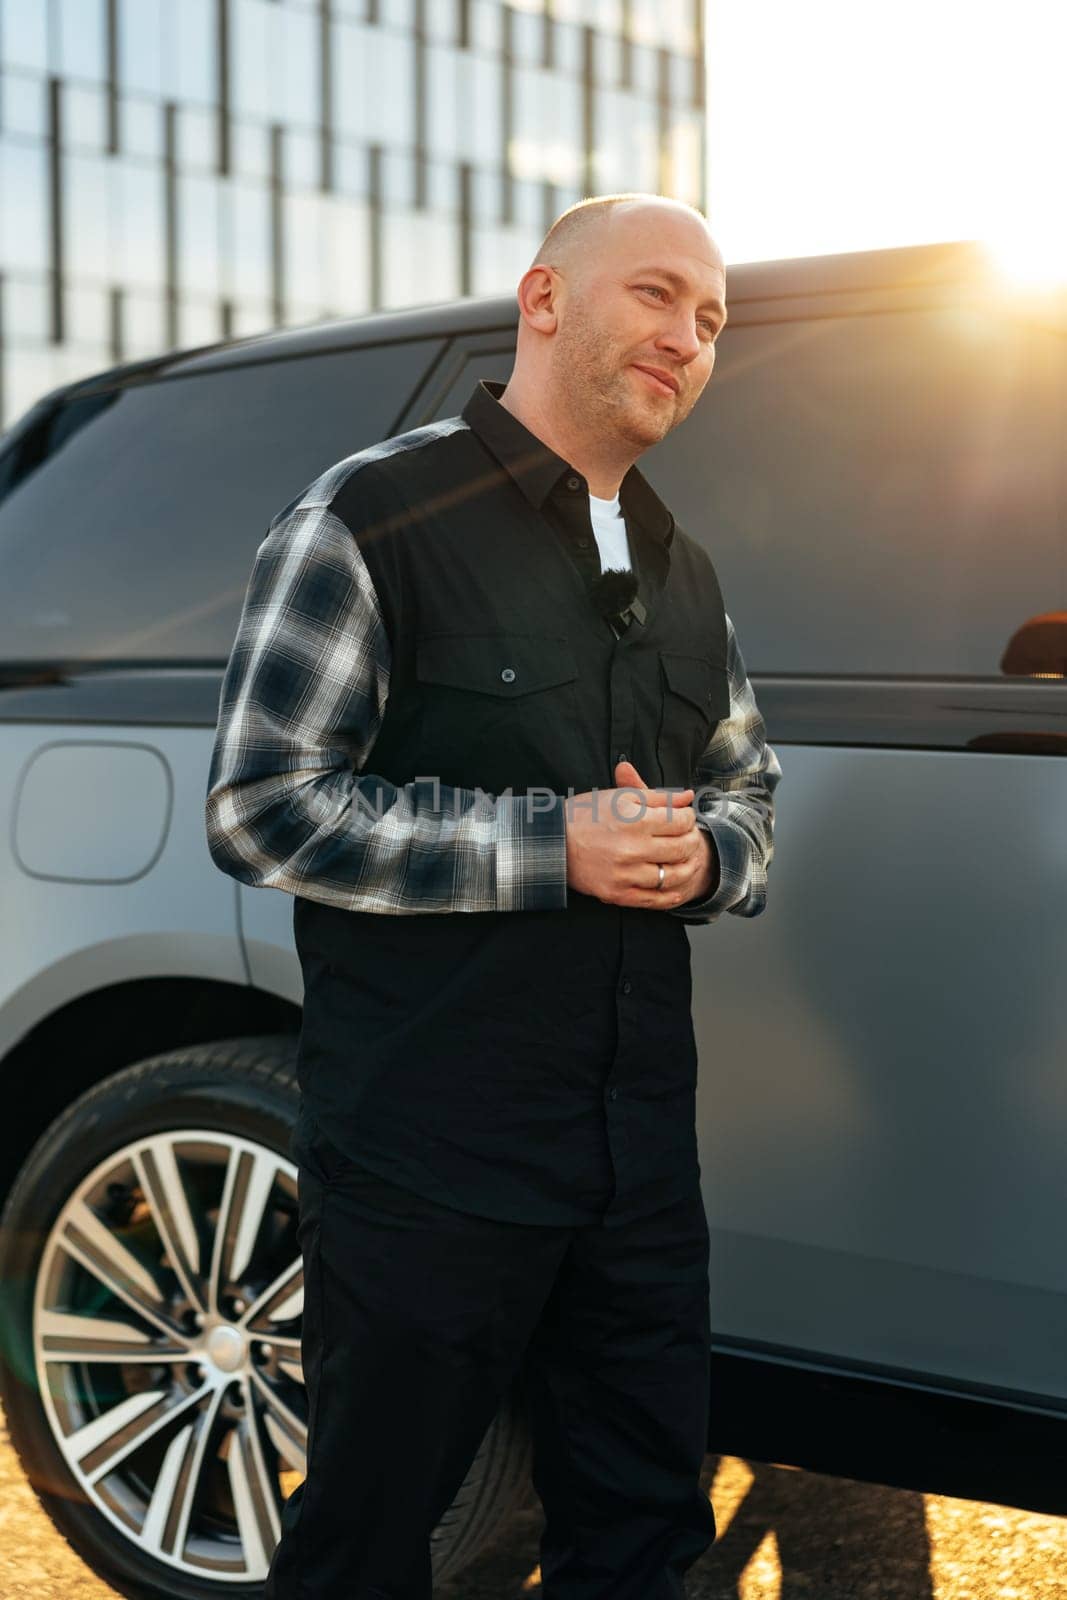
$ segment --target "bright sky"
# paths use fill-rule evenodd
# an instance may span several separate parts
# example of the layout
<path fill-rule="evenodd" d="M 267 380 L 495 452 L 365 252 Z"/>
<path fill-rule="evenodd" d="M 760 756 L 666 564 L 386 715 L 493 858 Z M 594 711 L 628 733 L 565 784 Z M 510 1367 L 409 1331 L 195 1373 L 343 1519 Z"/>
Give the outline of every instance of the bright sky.
<path fill-rule="evenodd" d="M 1062 0 L 892 0 L 710 0 L 707 7 L 709 219 L 727 262 L 965 238 L 1004 238 L 1028 260 L 1054 252 L 1067 268 L 1063 189 L 1067 158 L 1067 98 L 1063 90 L 1067 16 Z"/>

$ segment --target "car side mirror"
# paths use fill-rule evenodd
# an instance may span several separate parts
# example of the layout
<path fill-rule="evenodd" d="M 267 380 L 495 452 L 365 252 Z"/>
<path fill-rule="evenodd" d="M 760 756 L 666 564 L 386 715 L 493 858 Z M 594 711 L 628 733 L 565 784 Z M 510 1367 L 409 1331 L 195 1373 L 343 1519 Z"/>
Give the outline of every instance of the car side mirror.
<path fill-rule="evenodd" d="M 1000 661 L 1001 671 L 1008 675 L 1060 679 L 1067 678 L 1067 611 L 1055 611 L 1032 616 L 1011 637 Z"/>

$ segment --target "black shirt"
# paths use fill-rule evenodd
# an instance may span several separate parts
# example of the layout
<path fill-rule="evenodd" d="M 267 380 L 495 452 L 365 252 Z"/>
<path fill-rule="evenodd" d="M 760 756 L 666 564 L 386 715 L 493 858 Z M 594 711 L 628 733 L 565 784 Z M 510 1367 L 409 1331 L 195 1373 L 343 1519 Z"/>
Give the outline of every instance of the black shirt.
<path fill-rule="evenodd" d="M 218 866 L 244 882 L 291 892 L 305 991 L 298 1066 L 303 1106 L 292 1148 L 299 1159 L 313 1125 L 354 1161 L 435 1201 L 505 1220 L 564 1224 L 651 1210 L 681 1196 L 697 1177 L 690 955 L 685 925 L 762 911 L 772 850 L 772 793 L 779 777 L 709 555 L 682 531 L 635 465 L 619 488 L 638 585 L 639 617 L 619 637 L 589 598 L 600 567 L 584 479 L 497 402 L 503 385 L 480 382 L 461 415 L 393 438 L 335 464 L 276 517 L 257 554 L 223 688 L 207 800 L 208 843 Z M 703 902 L 660 910 L 619 907 L 567 888 L 564 798 L 614 787 L 614 764 L 625 754 L 650 785 L 698 786 L 697 818 L 715 842 L 720 880 Z"/>

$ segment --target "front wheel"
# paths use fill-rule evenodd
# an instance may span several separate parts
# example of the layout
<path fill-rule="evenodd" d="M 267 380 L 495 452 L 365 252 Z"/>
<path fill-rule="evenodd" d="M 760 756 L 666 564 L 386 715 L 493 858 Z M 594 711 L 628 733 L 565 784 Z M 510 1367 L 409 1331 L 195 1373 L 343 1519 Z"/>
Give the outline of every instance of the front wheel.
<path fill-rule="evenodd" d="M 300 1351 L 303 1286 L 297 1231 L 297 1178 L 287 1147 L 298 1104 L 294 1035 L 216 1042 L 148 1058 L 106 1080 L 73 1103 L 32 1150 L 5 1207 L 0 1277 L 4 1298 L 0 1385 L 13 1441 L 39 1497 L 61 1533 L 99 1574 L 126 1595 L 174 1600 L 259 1594 L 280 1532 L 281 1507 L 305 1472 L 306 1406 Z M 517 1401 L 509 1400 L 491 1426 L 463 1485 L 433 1538 L 435 1577 L 451 1576 L 472 1559 L 529 1494 L 527 1436 Z"/>

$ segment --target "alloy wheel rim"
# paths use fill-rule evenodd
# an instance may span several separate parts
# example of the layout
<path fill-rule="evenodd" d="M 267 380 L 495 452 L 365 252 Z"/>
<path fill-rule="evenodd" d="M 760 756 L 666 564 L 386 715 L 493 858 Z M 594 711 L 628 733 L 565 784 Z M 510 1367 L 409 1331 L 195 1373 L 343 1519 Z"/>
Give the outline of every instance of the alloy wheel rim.
<path fill-rule="evenodd" d="M 48 1235 L 37 1276 L 33 1312 L 33 1349 L 39 1392 L 56 1444 L 85 1497 L 144 1555 L 204 1580 L 262 1581 L 280 1533 L 282 1505 L 305 1472 L 307 1406 L 300 1357 L 303 1281 L 299 1241 L 296 1167 L 263 1144 L 211 1130 L 182 1129 L 135 1138 L 94 1167 L 66 1200 Z"/>

